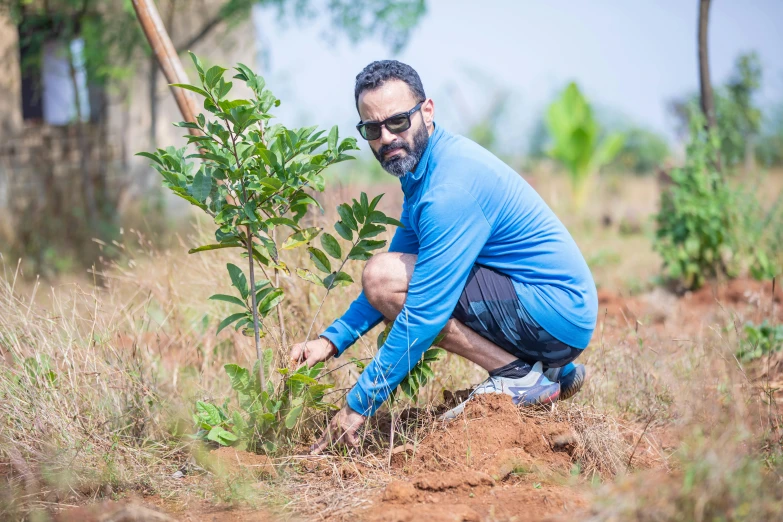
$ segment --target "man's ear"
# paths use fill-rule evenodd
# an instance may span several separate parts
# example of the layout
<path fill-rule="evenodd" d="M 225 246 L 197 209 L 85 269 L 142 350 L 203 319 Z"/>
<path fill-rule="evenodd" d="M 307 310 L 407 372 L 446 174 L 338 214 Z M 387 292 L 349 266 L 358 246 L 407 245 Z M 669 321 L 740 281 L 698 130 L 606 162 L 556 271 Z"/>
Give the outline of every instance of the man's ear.
<path fill-rule="evenodd" d="M 435 111 L 434 102 L 431 98 L 427 98 L 421 107 L 421 112 L 424 119 L 424 123 L 430 131 L 434 120 L 434 115 Z"/>

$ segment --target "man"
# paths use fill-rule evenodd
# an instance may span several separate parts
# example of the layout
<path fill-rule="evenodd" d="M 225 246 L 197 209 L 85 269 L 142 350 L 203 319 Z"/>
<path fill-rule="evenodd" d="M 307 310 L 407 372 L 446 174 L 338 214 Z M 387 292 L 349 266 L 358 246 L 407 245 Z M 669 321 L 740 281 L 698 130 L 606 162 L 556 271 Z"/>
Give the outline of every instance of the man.
<path fill-rule="evenodd" d="M 383 319 L 395 321 L 386 341 L 347 396 L 346 404 L 311 450 L 316 454 L 334 442 L 356 446 L 358 427 L 386 400 L 442 330 L 446 336 L 439 346 L 481 366 L 490 376 L 470 394 L 508 394 L 519 405 L 545 404 L 572 396 L 581 388 L 585 377 L 585 366 L 572 364 L 589 342 L 597 319 L 596 288 L 586 262 L 565 227 L 524 179 L 484 148 L 463 137 L 452 135 L 434 122 L 434 101 L 426 97 L 420 78 L 411 67 L 395 60 L 372 62 L 356 77 L 355 98 L 361 122 L 356 126 L 385 170 L 400 179 L 404 196 L 400 221 L 405 227 L 397 229 L 388 251 L 370 258 L 362 274 L 363 292 L 342 316 L 315 340 L 293 346 L 291 356 L 294 363 L 311 365 L 338 355 Z M 454 419 L 464 408 L 465 402 L 443 416 Z"/>

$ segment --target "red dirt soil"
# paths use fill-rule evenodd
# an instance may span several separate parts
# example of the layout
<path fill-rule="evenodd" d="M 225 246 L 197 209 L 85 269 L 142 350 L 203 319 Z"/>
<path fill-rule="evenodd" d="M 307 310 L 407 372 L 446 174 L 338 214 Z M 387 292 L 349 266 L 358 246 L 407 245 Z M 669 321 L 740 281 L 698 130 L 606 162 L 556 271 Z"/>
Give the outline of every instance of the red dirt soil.
<path fill-rule="evenodd" d="M 549 516 L 575 511 L 586 506 L 586 500 L 577 487 L 567 485 L 566 478 L 571 465 L 568 442 L 574 439 L 567 423 L 554 422 L 523 415 L 507 396 L 484 396 L 470 402 L 462 416 L 450 423 L 437 426 L 421 443 L 413 456 L 410 452 L 396 454 L 392 459 L 393 467 L 399 471 L 398 478 L 389 484 L 368 510 L 355 513 L 357 519 L 380 522 L 425 521 L 429 522 L 531 519 L 541 520 Z"/>

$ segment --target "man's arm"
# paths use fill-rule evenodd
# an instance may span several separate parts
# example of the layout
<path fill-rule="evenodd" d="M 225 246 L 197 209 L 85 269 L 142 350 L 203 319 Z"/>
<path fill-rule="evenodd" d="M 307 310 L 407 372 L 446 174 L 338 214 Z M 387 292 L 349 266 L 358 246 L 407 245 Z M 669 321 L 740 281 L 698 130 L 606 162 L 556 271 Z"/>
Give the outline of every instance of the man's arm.
<path fill-rule="evenodd" d="M 373 360 L 362 373 L 356 385 L 348 394 L 347 401 L 350 408 L 363 415 L 372 415 L 420 359 L 450 318 L 476 259 L 490 235 L 491 227 L 475 199 L 462 188 L 454 185 L 436 187 L 423 205 L 419 221 L 420 247 L 405 303 L 384 345 Z"/>
<path fill-rule="evenodd" d="M 329 326 L 321 335 L 332 343 L 337 351 L 336 357 L 340 355 L 360 337 L 379 323 L 383 318 L 382 314 L 375 309 L 366 298 L 363 291 L 352 303 L 346 312 Z M 403 205 L 400 221 L 404 226 L 396 230 L 389 248 L 389 252 L 396 252 L 416 254 L 419 250 L 418 238 L 410 226 L 406 203 Z"/>

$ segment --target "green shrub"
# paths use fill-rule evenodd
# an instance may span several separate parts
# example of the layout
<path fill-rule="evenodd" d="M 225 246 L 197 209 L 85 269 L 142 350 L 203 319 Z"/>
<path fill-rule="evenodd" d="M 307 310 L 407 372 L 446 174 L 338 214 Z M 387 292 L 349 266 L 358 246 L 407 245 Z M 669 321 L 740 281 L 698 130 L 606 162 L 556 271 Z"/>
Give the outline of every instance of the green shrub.
<path fill-rule="evenodd" d="M 743 331 L 745 337 L 741 340 L 741 345 L 736 354 L 741 361 L 751 361 L 770 353 L 783 349 L 783 324 L 774 325 L 770 323 L 765 319 L 761 324 L 757 325 L 751 322 L 745 324 Z"/>
<path fill-rule="evenodd" d="M 683 167 L 674 169 L 671 174 L 671 186 L 662 193 L 660 209 L 656 217 L 657 230 L 654 248 L 663 257 L 664 277 L 681 289 L 698 289 L 708 279 L 723 275 L 734 276 L 734 265 L 732 257 L 735 252 L 737 226 L 740 221 L 735 192 L 729 185 L 726 178 L 717 168 L 717 153 L 721 144 L 717 135 L 705 129 L 703 117 L 696 116 L 691 121 L 691 140 L 688 146 L 686 163 Z"/>

